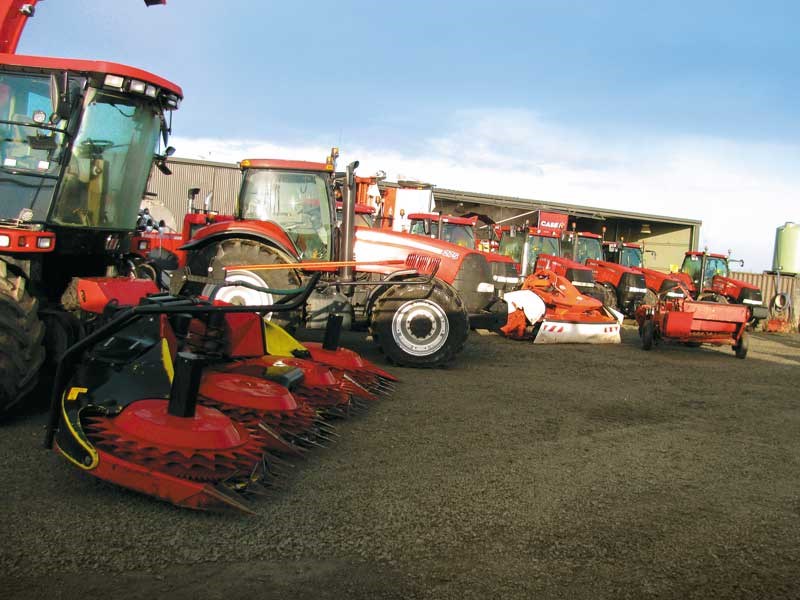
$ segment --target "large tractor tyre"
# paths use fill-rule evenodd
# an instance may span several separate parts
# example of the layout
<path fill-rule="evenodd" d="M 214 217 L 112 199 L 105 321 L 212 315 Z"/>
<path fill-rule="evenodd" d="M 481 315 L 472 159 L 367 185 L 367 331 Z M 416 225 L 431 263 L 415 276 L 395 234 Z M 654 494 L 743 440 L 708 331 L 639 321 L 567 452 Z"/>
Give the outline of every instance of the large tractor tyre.
<path fill-rule="evenodd" d="M 9 409 L 25 397 L 36 385 L 40 369 L 45 359 L 45 350 L 43 344 L 45 328 L 38 315 L 38 301 L 26 291 L 26 281 L 22 276 L 14 274 L 7 270 L 5 262 L 0 261 L 0 415 L 7 413 Z"/>
<path fill-rule="evenodd" d="M 375 302 L 371 314 L 370 331 L 387 358 L 397 365 L 412 367 L 437 367 L 446 363 L 462 350 L 469 333 L 469 318 L 463 303 L 455 288 L 439 280 L 434 280 L 431 285 L 397 285 L 389 287 Z"/>
<path fill-rule="evenodd" d="M 207 276 L 211 268 L 245 265 L 258 265 L 293 262 L 287 255 L 272 247 L 256 241 L 243 239 L 227 239 L 200 249 L 189 256 L 187 264 L 192 274 Z M 235 281 L 247 283 L 262 287 L 280 290 L 299 288 L 302 282 L 294 269 L 266 270 L 251 270 L 242 268 L 226 272 L 226 281 Z M 285 296 L 238 286 L 219 287 L 212 285 L 207 285 L 190 291 L 208 296 L 216 291 L 215 299 L 238 305 L 269 305 L 277 302 Z M 270 313 L 266 318 L 291 332 L 297 328 L 301 318 L 301 310 L 288 312 Z"/>
<path fill-rule="evenodd" d="M 618 310 L 618 306 L 616 290 L 609 284 L 597 284 L 602 288 L 603 298 L 603 304 L 607 307 L 611 309 Z"/>
<path fill-rule="evenodd" d="M 642 350 L 648 351 L 653 348 L 655 337 L 655 325 L 652 319 L 648 319 L 643 324 L 641 331 Z"/>
<path fill-rule="evenodd" d="M 733 347 L 735 354 L 736 358 L 741 359 L 745 359 L 747 355 L 749 348 L 749 335 L 747 332 L 743 332 L 739 340 Z"/>

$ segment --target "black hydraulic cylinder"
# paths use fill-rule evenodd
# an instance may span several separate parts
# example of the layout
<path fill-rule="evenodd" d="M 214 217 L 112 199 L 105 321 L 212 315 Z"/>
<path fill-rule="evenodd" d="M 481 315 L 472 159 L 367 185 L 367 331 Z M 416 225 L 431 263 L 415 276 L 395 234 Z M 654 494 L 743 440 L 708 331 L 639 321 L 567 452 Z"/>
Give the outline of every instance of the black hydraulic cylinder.
<path fill-rule="evenodd" d="M 342 329 L 343 315 L 331 314 L 328 317 L 326 326 L 324 339 L 322 344 L 324 349 L 334 351 L 338 349 Z"/>
<path fill-rule="evenodd" d="M 174 365 L 174 375 L 168 405 L 168 413 L 173 416 L 189 418 L 194 417 L 203 368 L 205 363 L 204 357 L 188 352 L 179 352 Z"/>

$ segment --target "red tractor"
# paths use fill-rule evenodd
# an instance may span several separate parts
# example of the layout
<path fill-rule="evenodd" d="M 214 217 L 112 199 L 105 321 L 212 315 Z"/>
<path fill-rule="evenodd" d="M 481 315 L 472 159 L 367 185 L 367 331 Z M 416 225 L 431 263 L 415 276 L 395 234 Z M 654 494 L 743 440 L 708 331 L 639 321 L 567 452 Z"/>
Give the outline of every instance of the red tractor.
<path fill-rule="evenodd" d="M 643 303 L 647 290 L 644 273 L 640 269 L 624 263 L 636 259 L 629 255 L 634 249 L 628 249 L 624 257 L 620 256 L 621 262 L 605 260 L 605 256 L 610 253 L 604 247 L 601 235 L 588 232 L 574 232 L 565 233 L 565 253 L 570 253 L 576 262 L 581 262 L 591 268 L 596 282 L 602 289 L 604 305 L 614 308 L 631 317 L 633 316 L 637 307 Z M 638 263 L 641 265 L 641 256 Z"/>
<path fill-rule="evenodd" d="M 728 303 L 743 304 L 748 307 L 749 319 L 750 324 L 754 326 L 762 319 L 768 318 L 769 314 L 768 308 L 764 306 L 761 289 L 755 285 L 730 277 L 730 262 L 737 262 L 742 266 L 744 261 L 733 261 L 726 255 L 694 251 L 686 253 L 681 268 L 681 273 L 687 278 L 691 280 L 693 294 L 696 298 Z"/>
<path fill-rule="evenodd" d="M 750 325 L 755 326 L 759 321 L 768 317 L 768 309 L 764 306 L 761 289 L 752 284 L 731 278 L 729 263 L 733 261 L 725 255 L 694 251 L 686 252 L 680 271 L 676 273 L 667 273 L 642 267 L 643 252 L 641 244 L 622 242 L 608 242 L 603 244 L 606 261 L 618 264 L 640 271 L 644 276 L 648 291 L 644 303 L 650 305 L 654 305 L 658 294 L 671 293 L 673 297 L 682 297 L 687 290 L 694 299 L 716 302 L 743 304 L 748 307 Z"/>
<path fill-rule="evenodd" d="M 194 231 L 180 252 L 187 252 L 183 282 L 193 286 L 192 277 L 214 275 L 240 285 L 224 287 L 218 292 L 209 284 L 196 291 L 233 304 L 268 305 L 275 299 L 262 289 L 296 289 L 311 272 L 325 270 L 325 277 L 337 283 L 312 294 L 304 310 L 275 317 L 280 324 L 291 329 L 303 323 L 307 328 L 325 328 L 329 315 L 341 315 L 345 327 L 368 330 L 391 361 L 408 366 L 435 366 L 447 362 L 464 346 L 470 326 L 493 328 L 505 323 L 506 308 L 496 297 L 489 264 L 482 253 L 435 239 L 422 240 L 411 234 L 355 226 L 355 163 L 349 167 L 343 197 L 342 226 L 336 228 L 335 213 L 336 207 L 332 189 L 335 157 L 339 154 L 335 149 L 325 163 L 263 159 L 242 160 L 243 180 L 235 216 L 205 215 L 208 224 Z"/>
<path fill-rule="evenodd" d="M 53 356 L 64 350 L 78 335 L 79 323 L 62 307 L 62 297 L 74 277 L 101 275 L 123 262 L 126 236 L 134 228 L 142 196 L 154 160 L 166 172 L 164 160 L 174 149 L 168 148 L 164 155 L 155 155 L 161 136 L 166 144 L 173 111 L 183 97 L 180 87 L 151 73 L 115 63 L 15 55 L 16 46 L 27 19 L 33 14 L 36 1 L 0 0 L 0 168 L 3 172 L 0 217 L 0 327 L 5 341 L 0 350 L 0 413 L 17 403 L 36 384 L 46 351 Z M 75 300 L 65 298 L 67 307 Z"/>
<path fill-rule="evenodd" d="M 570 283 L 584 294 L 604 299 L 602 291 L 596 284 L 591 268 L 567 256 L 562 250 L 562 237 L 567 225 L 568 215 L 561 213 L 536 211 L 536 225 L 517 228 L 510 226 L 502 226 L 499 252 L 520 263 L 522 276 L 527 276 L 535 271 L 548 270 L 568 279 Z"/>
<path fill-rule="evenodd" d="M 496 252 L 491 252 L 481 249 L 481 241 L 477 235 L 478 224 L 481 220 L 481 216 L 475 215 L 461 217 L 436 213 L 413 213 L 407 216 L 410 224 L 409 233 L 442 240 L 466 248 L 473 248 L 481 252 L 489 263 L 496 290 L 499 294 L 515 289 L 518 285 L 520 280 L 520 265 L 510 257 Z"/>
<path fill-rule="evenodd" d="M 691 288 L 691 281 L 681 273 L 667 273 L 653 269 L 645 268 L 643 258 L 645 251 L 642 244 L 620 241 L 618 242 L 603 242 L 603 255 L 606 263 L 613 263 L 640 273 L 644 276 L 646 292 L 641 304 L 653 306 L 657 303 L 659 294 L 664 294 L 668 297 L 683 297 L 683 289 Z"/>

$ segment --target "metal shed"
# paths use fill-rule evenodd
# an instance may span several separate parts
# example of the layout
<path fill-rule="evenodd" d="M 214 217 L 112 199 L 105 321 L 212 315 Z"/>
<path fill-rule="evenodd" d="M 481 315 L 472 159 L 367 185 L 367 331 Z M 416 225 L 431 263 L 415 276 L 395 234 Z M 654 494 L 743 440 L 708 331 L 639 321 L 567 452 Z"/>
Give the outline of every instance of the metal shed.
<path fill-rule="evenodd" d="M 605 226 L 605 239 L 618 240 L 622 238 L 627 241 L 644 243 L 647 249 L 655 251 L 655 257 L 649 254 L 646 258 L 649 267 L 665 270 L 680 266 L 685 251 L 697 249 L 702 222 L 699 220 L 631 212 L 595 207 L 470 192 L 435 187 L 434 194 L 436 210 L 444 213 L 457 215 L 472 212 L 484 213 L 497 222 L 522 225 L 533 218 L 533 212 L 540 209 L 562 212 L 570 214 L 570 228 L 575 222 L 577 230 L 601 234 Z"/>

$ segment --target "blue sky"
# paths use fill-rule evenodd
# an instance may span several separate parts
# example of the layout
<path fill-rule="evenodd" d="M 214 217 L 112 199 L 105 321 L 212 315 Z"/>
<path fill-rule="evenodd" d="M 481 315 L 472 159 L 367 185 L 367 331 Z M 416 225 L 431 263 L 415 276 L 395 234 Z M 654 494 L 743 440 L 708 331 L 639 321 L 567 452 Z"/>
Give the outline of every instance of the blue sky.
<path fill-rule="evenodd" d="M 341 145 L 344 159 L 360 158 L 364 171 L 383 169 L 391 175 L 425 179 L 441 186 L 703 219 L 702 241 L 719 250 L 733 249 L 752 270 L 770 267 L 775 226 L 799 218 L 796 198 L 800 187 L 800 36 L 796 34 L 800 5 L 792 2 L 626 2 L 622 1 L 480 2 L 273 2 L 265 0 L 168 0 L 168 5 L 146 9 L 140 0 L 44 0 L 24 34 L 19 52 L 112 60 L 143 67 L 183 85 L 186 99 L 174 122 L 178 155 L 233 161 L 254 154 L 319 159 L 331 145 Z"/>

